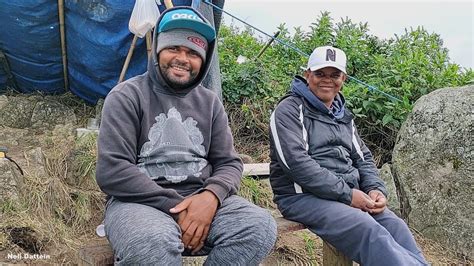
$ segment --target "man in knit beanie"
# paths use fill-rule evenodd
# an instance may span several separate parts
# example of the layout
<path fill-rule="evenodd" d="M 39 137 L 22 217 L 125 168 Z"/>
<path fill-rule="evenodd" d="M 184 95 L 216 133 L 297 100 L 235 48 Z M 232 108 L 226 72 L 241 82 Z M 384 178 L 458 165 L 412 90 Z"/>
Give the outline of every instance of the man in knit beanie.
<path fill-rule="evenodd" d="M 206 265 L 257 265 L 268 255 L 276 240 L 276 223 L 269 212 L 236 195 L 241 181 L 243 165 L 235 150 L 226 112 L 217 95 L 211 90 L 200 85 L 211 64 L 216 38 L 214 29 L 205 18 L 194 9 L 187 7 L 177 7 L 164 11 L 156 24 L 153 45 L 153 54 L 149 60 L 147 72 L 117 85 L 107 96 L 104 104 L 98 144 L 98 158 L 96 176 L 98 185 L 108 196 L 104 225 L 106 234 L 115 253 L 115 263 L 126 265 L 181 265 L 183 255 L 207 255 Z"/>
<path fill-rule="evenodd" d="M 158 35 L 157 44 L 157 55 L 162 50 L 167 47 L 174 46 L 183 46 L 188 48 L 199 54 L 199 55 L 205 64 L 208 43 L 206 39 L 200 34 L 191 30 L 187 29 L 175 29 L 175 30 L 163 32 Z"/>
<path fill-rule="evenodd" d="M 192 87 L 193 82 L 197 79 L 201 81 L 207 72 L 210 64 L 208 56 L 213 51 L 216 35 L 214 29 L 207 20 L 196 11 L 186 8 L 181 7 L 170 10 L 164 13 L 157 22 L 156 30 L 156 50 L 158 59 L 159 71 L 163 78 L 171 88 L 178 90 Z"/>
<path fill-rule="evenodd" d="M 164 79 L 176 88 L 184 88 L 194 81 L 201 69 L 200 68 L 205 65 L 208 43 L 206 39 L 200 34 L 188 29 L 176 29 L 159 33 L 157 39 L 157 53 L 160 59 L 159 63 L 159 67 Z M 190 64 L 189 79 L 185 80 L 176 78 L 171 70 L 173 67 L 168 65 L 171 56 L 174 57 L 180 53 L 183 49 Z M 175 64 L 184 61 L 182 60 L 178 62 L 174 61 Z"/>

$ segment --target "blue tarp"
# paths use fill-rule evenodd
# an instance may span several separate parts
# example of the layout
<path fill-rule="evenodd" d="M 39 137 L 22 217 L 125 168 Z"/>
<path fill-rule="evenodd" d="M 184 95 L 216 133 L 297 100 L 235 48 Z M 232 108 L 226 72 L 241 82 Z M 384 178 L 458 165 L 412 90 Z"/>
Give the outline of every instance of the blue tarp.
<path fill-rule="evenodd" d="M 0 69 L 0 93 L 6 89 L 7 77 L 7 75 L 1 66 Z"/>
<path fill-rule="evenodd" d="M 56 1 L 41 0 L 30 0 L 14 1 L 0 0 L 0 48 L 5 54 L 9 62 L 12 73 L 21 92 L 41 91 L 46 93 L 63 92 L 64 86 L 61 56 L 59 29 L 58 10 Z M 5 74 L 0 79 L 4 81 L 3 86 L 5 85 L 6 79 Z"/>
<path fill-rule="evenodd" d="M 0 50 L 5 53 L 13 76 L 20 92 L 27 92 L 39 91 L 45 93 L 57 93 L 69 90 L 92 104 L 96 103 L 99 98 L 103 98 L 116 85 L 127 54 L 133 38 L 133 34 L 129 32 L 128 23 L 136 0 L 66 0 L 64 10 L 68 68 L 69 88 L 65 89 L 64 85 L 58 10 L 57 0 L 30 0 L 14 1 L 0 0 Z M 125 79 L 146 72 L 147 58 L 145 39 L 138 39 Z M 5 71 L 0 65 L 0 91 L 7 81 Z M 193 0 L 174 0 L 173 5 L 191 5 Z M 222 8 L 224 1 L 220 0 L 216 3 Z M 165 5 L 159 5 L 160 11 L 165 9 Z"/>
<path fill-rule="evenodd" d="M 8 75 L 6 71 L 7 71 L 8 67 L 6 61 L 5 55 L 2 53 L 0 53 L 0 93 L 4 92 L 6 90 L 6 86 L 8 81 Z"/>
<path fill-rule="evenodd" d="M 70 90 L 89 102 L 95 103 L 99 97 L 104 97 L 116 85 L 133 37 L 128 28 L 128 23 L 135 1 L 111 0 L 82 0 L 78 1 L 65 1 L 67 48 Z M 147 60 L 146 45 L 143 39 L 139 39 L 135 48 L 132 59 L 129 65 L 125 79 L 145 72 Z"/>
<path fill-rule="evenodd" d="M 128 28 L 128 23 L 135 1 L 105 0 L 86 0 L 74 1 L 65 1 L 65 16 L 69 88 L 74 93 L 90 103 L 94 103 L 101 97 L 105 97 L 108 92 L 116 85 L 133 37 Z M 45 93 L 65 92 L 64 85 L 57 0 L 34 0 L 12 1 L 0 0 L 0 49 L 5 53 L 20 92 L 28 92 L 39 91 Z M 143 39 L 139 39 L 137 44 L 125 78 L 131 77 L 146 71 L 146 46 Z M 0 72 L 0 88 L 5 86 L 6 77 L 3 68 Z"/>

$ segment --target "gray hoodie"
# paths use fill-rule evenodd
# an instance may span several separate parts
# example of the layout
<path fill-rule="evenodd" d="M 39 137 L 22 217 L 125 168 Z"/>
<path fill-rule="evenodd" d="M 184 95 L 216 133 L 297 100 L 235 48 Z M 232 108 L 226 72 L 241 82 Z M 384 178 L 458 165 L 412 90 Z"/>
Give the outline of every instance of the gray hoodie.
<path fill-rule="evenodd" d="M 167 84 L 158 70 L 157 56 L 155 52 L 149 62 L 147 72 L 117 85 L 108 95 L 104 104 L 98 143 L 98 156 L 96 176 L 98 185 L 108 196 L 112 196 L 121 201 L 139 203 L 154 207 L 169 214 L 169 209 L 181 202 L 186 196 L 206 190 L 213 192 L 221 202 L 227 197 L 237 192 L 240 184 L 243 168 L 242 163 L 234 149 L 232 136 L 228 123 L 228 119 L 222 104 L 214 93 L 200 85 L 209 68 L 215 45 L 214 41 L 208 44 L 207 58 L 194 84 L 182 90 L 176 91 Z M 152 52 L 156 50 L 156 34 L 154 35 Z"/>

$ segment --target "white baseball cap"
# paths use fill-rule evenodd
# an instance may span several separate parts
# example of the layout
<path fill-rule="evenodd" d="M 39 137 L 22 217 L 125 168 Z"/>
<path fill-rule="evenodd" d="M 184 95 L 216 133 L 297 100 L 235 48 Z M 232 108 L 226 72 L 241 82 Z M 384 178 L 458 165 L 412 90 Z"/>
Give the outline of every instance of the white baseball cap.
<path fill-rule="evenodd" d="M 345 73 L 346 73 L 346 60 L 347 62 L 346 54 L 341 50 L 337 48 L 330 46 L 324 46 L 322 47 L 318 47 L 313 51 L 308 60 L 307 69 L 314 71 L 327 67 L 333 67 L 338 69 Z"/>

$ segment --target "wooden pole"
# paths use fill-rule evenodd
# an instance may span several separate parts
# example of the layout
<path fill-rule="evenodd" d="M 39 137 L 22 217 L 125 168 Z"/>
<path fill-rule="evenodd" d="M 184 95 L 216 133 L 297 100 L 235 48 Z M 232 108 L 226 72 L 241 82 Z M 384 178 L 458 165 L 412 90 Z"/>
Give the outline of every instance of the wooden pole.
<path fill-rule="evenodd" d="M 323 266 L 351 266 L 353 265 L 352 261 L 348 258 L 341 252 L 337 250 L 331 245 L 325 241 L 323 241 Z"/>
<path fill-rule="evenodd" d="M 146 33 L 146 42 L 148 58 L 150 58 L 151 54 L 152 44 L 152 29 Z"/>
<path fill-rule="evenodd" d="M 124 64 L 120 75 L 118 83 L 122 82 L 123 81 L 131 59 L 138 37 L 137 35 L 134 35 L 132 42 L 130 47 Z"/>
<path fill-rule="evenodd" d="M 272 38 L 261 50 L 258 54 L 255 59 L 259 58 L 271 44 L 275 39 L 276 38 L 279 36 L 280 32 L 281 31 L 277 31 Z"/>
<path fill-rule="evenodd" d="M 61 48 L 62 56 L 63 68 L 64 82 L 65 90 L 69 90 L 68 82 L 68 78 L 67 59 L 66 42 L 65 33 L 64 12 L 64 0 L 58 0 L 58 8 L 59 20 L 60 34 Z"/>
<path fill-rule="evenodd" d="M 173 7 L 173 5 L 172 0 L 164 0 L 165 5 L 166 9 L 168 9 L 172 7 Z"/>

